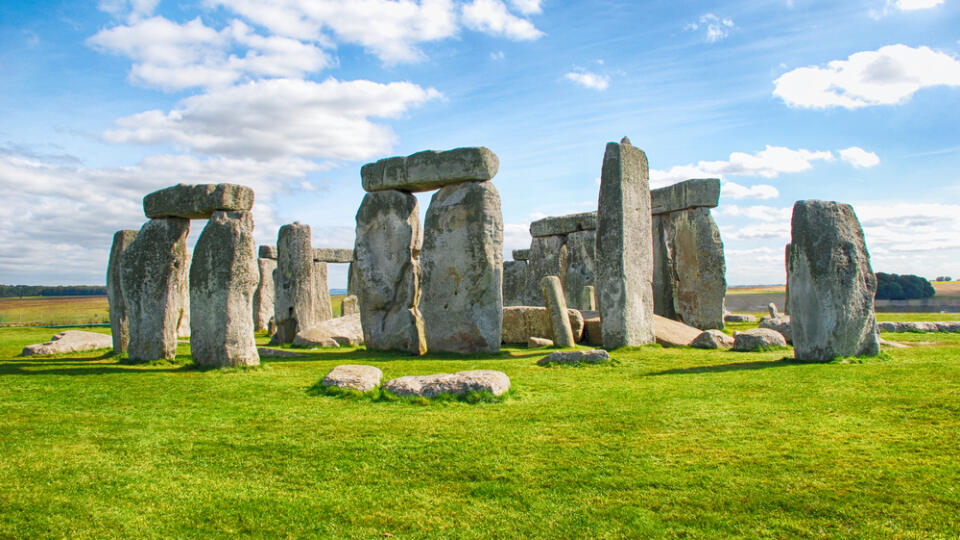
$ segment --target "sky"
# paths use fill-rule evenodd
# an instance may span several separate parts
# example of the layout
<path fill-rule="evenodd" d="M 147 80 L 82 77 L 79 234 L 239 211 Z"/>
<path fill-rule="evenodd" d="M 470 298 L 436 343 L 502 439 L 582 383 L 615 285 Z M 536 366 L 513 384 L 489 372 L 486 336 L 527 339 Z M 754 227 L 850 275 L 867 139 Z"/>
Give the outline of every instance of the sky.
<path fill-rule="evenodd" d="M 530 243 L 528 223 L 541 217 L 596 210 L 604 145 L 627 136 L 648 155 L 653 189 L 691 178 L 721 178 L 721 203 L 713 212 L 724 241 L 729 285 L 782 283 L 792 204 L 799 199 L 825 199 L 852 204 L 863 225 L 874 271 L 935 276 L 960 274 L 960 0 L 743 0 L 739 1 L 379 0 L 105 0 L 3 1 L 0 12 L 0 284 L 103 284 L 113 232 L 143 225 L 142 196 L 175 183 L 239 183 L 254 187 L 257 243 L 275 244 L 278 227 L 293 220 L 311 225 L 314 247 L 353 247 L 356 211 L 362 198 L 360 166 L 385 157 L 466 146 L 487 146 L 501 158 L 494 182 L 502 199 L 505 259 Z M 331 264 L 330 287 L 345 287 L 346 268 Z M 190 241 L 195 242 L 204 222 L 194 221 Z M 432 194 L 418 195 L 423 214 Z"/>

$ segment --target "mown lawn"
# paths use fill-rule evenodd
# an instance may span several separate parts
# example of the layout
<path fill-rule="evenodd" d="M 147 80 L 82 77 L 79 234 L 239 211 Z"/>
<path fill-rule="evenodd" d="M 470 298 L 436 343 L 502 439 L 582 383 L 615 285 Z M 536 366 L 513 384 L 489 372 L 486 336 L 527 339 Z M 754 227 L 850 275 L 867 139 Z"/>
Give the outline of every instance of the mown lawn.
<path fill-rule="evenodd" d="M 494 357 L 429 356 L 421 359 L 352 349 L 316 352 L 303 359 L 268 358 L 256 369 L 199 371 L 189 366 L 188 345 L 172 365 L 129 366 L 99 352 L 55 358 L 15 357 L 24 345 L 48 339 L 53 331 L 40 329 L 1 329 L 0 338 L 0 537 L 64 537 L 95 538 L 280 536 L 342 538 L 479 538 L 814 537 L 875 538 L 957 538 L 960 526 L 960 335 L 917 334 L 918 347 L 890 350 L 881 358 L 813 365 L 780 360 L 791 352 L 742 353 L 649 347 L 615 351 L 616 366 L 542 369 L 534 364 L 545 352 L 511 348 Z M 309 391 L 334 365 L 365 362 L 382 368 L 386 377 L 481 368 L 505 370 L 514 386 L 503 403 L 438 403 L 426 405 L 316 396 Z"/>

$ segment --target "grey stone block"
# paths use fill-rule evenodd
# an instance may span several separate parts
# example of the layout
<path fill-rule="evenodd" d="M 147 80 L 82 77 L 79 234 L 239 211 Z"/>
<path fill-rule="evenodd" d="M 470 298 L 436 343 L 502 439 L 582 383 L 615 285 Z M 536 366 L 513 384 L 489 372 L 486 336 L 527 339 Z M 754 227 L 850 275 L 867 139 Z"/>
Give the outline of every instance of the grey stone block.
<path fill-rule="evenodd" d="M 479 182 L 491 180 L 497 173 L 499 161 L 496 155 L 486 147 L 467 147 L 444 151 L 434 151 L 430 150 L 416 153 L 406 157 L 396 157 L 388 158 L 364 165 L 361 169 L 362 184 L 365 191 L 397 190 L 409 192 L 431 191 L 447 185 L 466 182 Z"/>
<path fill-rule="evenodd" d="M 177 184 L 177 185 L 153 192 L 145 196 L 143 200 L 144 211 L 148 218 L 156 218 L 177 217 L 189 219 L 209 219 L 215 211 L 251 211 L 254 201 L 254 190 L 248 187 L 235 184 Z"/>

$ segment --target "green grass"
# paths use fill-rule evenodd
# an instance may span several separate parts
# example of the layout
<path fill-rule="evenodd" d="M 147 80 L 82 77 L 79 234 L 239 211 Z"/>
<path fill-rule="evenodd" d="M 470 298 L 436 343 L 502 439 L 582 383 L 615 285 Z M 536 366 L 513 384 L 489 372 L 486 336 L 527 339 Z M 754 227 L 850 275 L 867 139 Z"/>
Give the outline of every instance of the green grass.
<path fill-rule="evenodd" d="M 960 335 L 919 335 L 932 344 L 890 351 L 881 358 L 823 364 L 799 364 L 782 360 L 790 352 L 742 353 L 649 347 L 615 350 L 616 365 L 562 369 L 535 366 L 548 351 L 510 348 L 497 355 L 411 357 L 352 348 L 311 352 L 307 358 L 266 358 L 259 369 L 198 371 L 189 364 L 189 346 L 181 345 L 177 363 L 126 366 L 101 351 L 50 358 L 16 357 L 23 345 L 49 339 L 50 329 L 1 329 L 0 336 L 0 537 L 140 538 L 145 537 L 277 537 L 376 538 L 387 532 L 399 538 L 645 538 L 649 537 L 834 538 L 956 538 L 960 532 Z M 315 387 L 332 366 L 365 362 L 383 369 L 385 377 L 496 368 L 511 376 L 512 392 L 503 402 L 411 401 L 325 395 Z"/>

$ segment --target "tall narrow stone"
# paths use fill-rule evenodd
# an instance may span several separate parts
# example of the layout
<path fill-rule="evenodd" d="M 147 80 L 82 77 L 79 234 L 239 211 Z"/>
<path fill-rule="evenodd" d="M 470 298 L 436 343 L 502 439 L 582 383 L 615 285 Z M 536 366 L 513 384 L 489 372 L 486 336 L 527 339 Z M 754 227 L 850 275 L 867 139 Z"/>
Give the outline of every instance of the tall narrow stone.
<path fill-rule="evenodd" d="M 123 296 L 129 320 L 130 336 L 128 349 L 129 359 L 136 361 L 149 361 L 174 358 L 176 353 L 178 325 L 181 313 L 182 296 L 181 285 L 186 282 L 187 260 L 186 241 L 189 231 L 189 220 L 182 218 L 159 218 L 148 221 L 140 230 L 137 236 L 121 256 L 121 276 Z"/>
<path fill-rule="evenodd" d="M 546 276 L 541 281 L 542 293 L 551 322 L 553 344 L 560 347 L 575 347 L 576 343 L 568 316 L 564 293 L 559 277 L 555 276 Z"/>
<path fill-rule="evenodd" d="M 405 350 L 415 354 L 424 354 L 427 349 L 422 318 L 417 306 L 420 298 L 420 263 L 419 258 L 422 241 L 422 231 L 419 219 L 417 199 L 412 194 L 393 190 L 366 193 L 356 216 L 356 242 L 354 253 L 353 273 L 359 304 L 365 344 L 371 350 Z"/>
<path fill-rule="evenodd" d="M 277 261 L 274 259 L 258 257 L 259 281 L 258 286 L 254 294 L 253 308 L 254 318 L 254 326 L 255 330 L 268 330 L 275 315 L 275 293 L 274 272 L 277 267 Z"/>
<path fill-rule="evenodd" d="M 792 219 L 792 236 L 787 260 L 792 338 L 796 359 L 806 361 L 828 361 L 837 357 L 877 355 L 880 351 L 874 308 L 877 281 L 871 267 L 862 229 L 851 205 L 822 201 L 810 200 L 795 202 Z"/>
<path fill-rule="evenodd" d="M 204 366 L 247 366 L 260 364 L 254 336 L 253 311 L 253 298 L 259 279 L 253 218 L 250 212 L 236 211 L 215 211 L 202 232 L 195 247 L 190 272 L 191 323 L 191 349 L 194 363 Z"/>
<path fill-rule="evenodd" d="M 189 276 L 192 265 L 192 257 L 188 252 L 184 270 L 182 274 L 182 281 L 177 285 L 180 292 L 180 300 L 178 313 L 177 334 L 179 338 L 189 338 L 191 334 L 190 289 Z"/>
<path fill-rule="evenodd" d="M 565 236 L 546 236 L 532 238 L 527 270 L 526 305 L 535 306 L 543 306 L 543 299 L 540 284 L 541 278 L 551 275 L 557 275 L 563 283 L 567 269 L 568 253 Z"/>
<path fill-rule="evenodd" d="M 327 263 L 314 259 L 314 275 L 316 296 L 317 322 L 333 319 L 332 302 L 329 291 L 328 280 L 328 270 Z"/>
<path fill-rule="evenodd" d="M 503 306 L 517 306 L 525 304 L 525 297 L 526 277 L 528 262 L 523 260 L 515 260 L 503 262 Z"/>
<path fill-rule="evenodd" d="M 137 230 L 120 230 L 115 233 L 109 257 L 106 281 L 113 349 L 116 354 L 127 352 L 129 340 L 129 323 L 122 292 L 121 277 L 121 254 L 127 249 L 137 236 Z"/>
<path fill-rule="evenodd" d="M 421 262 L 423 270 L 421 310 L 426 332 L 428 350 L 461 353 L 495 352 L 500 349 L 502 333 L 502 258 L 503 226 L 499 193 L 491 182 L 470 182 L 444 187 L 435 193 L 426 214 Z"/>
<path fill-rule="evenodd" d="M 632 146 L 625 137 L 620 143 L 608 143 L 603 160 L 598 210 L 597 245 L 597 273 L 596 286 L 599 293 L 598 303 L 602 321 L 603 345 L 607 349 L 653 343 L 655 339 L 653 325 L 653 258 L 651 220 L 651 205 L 647 158 L 643 151 Z"/>
<path fill-rule="evenodd" d="M 355 314 L 359 313 L 358 302 L 358 298 L 353 295 L 347 295 L 342 299 L 341 306 L 341 316 L 344 317 Z"/>
<path fill-rule="evenodd" d="M 318 322 L 317 295 L 310 227 L 299 222 L 282 226 L 279 231 L 277 246 L 278 260 L 275 284 L 275 320 L 277 331 L 273 339 L 273 343 L 291 343 L 298 332 L 309 328 Z"/>
<path fill-rule="evenodd" d="M 595 286 L 589 285 L 582 288 L 580 299 L 580 307 L 578 309 L 586 311 L 596 311 L 596 301 Z"/>
<path fill-rule="evenodd" d="M 583 288 L 594 284 L 596 272 L 596 259 L 595 254 L 596 230 L 585 230 L 571 233 L 566 237 L 567 255 L 566 271 L 562 282 L 568 306 L 575 309 L 592 309 L 581 303 Z"/>

